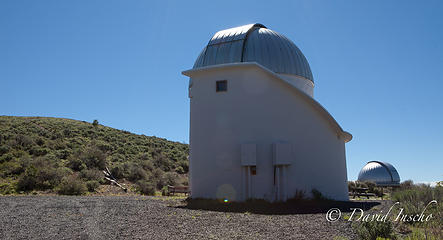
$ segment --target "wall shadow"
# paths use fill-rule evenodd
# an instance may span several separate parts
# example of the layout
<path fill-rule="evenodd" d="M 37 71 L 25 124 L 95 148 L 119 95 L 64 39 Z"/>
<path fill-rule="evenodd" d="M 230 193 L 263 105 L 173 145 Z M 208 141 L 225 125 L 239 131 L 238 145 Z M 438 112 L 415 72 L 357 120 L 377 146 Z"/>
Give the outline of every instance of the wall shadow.
<path fill-rule="evenodd" d="M 248 212 L 256 214 L 274 215 L 297 214 L 306 214 L 325 213 L 332 208 L 337 208 L 341 210 L 341 212 L 351 212 L 353 208 L 360 208 L 366 211 L 377 205 L 381 205 L 381 201 L 343 201 L 321 200 L 289 200 L 283 203 L 272 203 L 262 200 L 249 200 L 245 202 L 224 202 L 220 200 L 196 199 L 185 199 L 185 205 L 177 206 L 173 206 L 176 208 L 180 208 L 196 210 L 202 210 L 222 212 L 234 212 L 241 213 Z"/>

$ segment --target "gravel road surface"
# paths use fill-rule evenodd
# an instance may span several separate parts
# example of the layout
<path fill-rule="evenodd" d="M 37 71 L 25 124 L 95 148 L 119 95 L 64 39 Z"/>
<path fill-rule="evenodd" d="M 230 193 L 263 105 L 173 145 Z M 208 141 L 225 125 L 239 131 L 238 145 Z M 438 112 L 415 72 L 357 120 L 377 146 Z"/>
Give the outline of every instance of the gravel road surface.
<path fill-rule="evenodd" d="M 348 221 L 342 220 L 331 223 L 326 220 L 324 213 L 312 214 L 292 214 L 280 215 L 222 212 L 203 210 L 193 210 L 177 206 L 185 204 L 180 200 L 163 197 L 126 196 L 5 196 L 0 198 L 0 239 L 129 239 L 333 239 L 337 236 L 353 239 L 356 237 Z"/>

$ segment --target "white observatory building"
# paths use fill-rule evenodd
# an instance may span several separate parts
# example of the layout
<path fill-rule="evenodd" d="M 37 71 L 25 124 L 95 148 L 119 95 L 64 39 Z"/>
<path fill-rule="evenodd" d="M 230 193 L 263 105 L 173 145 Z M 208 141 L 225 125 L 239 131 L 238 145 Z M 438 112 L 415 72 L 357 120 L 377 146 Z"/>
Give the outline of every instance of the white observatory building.
<path fill-rule="evenodd" d="M 304 191 L 306 197 L 311 197 L 311 189 L 316 189 L 328 198 L 338 200 L 349 200 L 348 196 L 345 143 L 352 139 L 352 135 L 344 131 L 331 115 L 314 99 L 314 83 L 310 67 L 305 57 L 293 42 L 284 36 L 259 24 L 251 24 L 217 32 L 210 40 L 198 57 L 192 69 L 182 72 L 189 77 L 190 119 L 190 185 L 192 198 L 225 199 L 229 201 L 243 201 L 249 199 L 264 199 L 270 201 L 283 201 L 295 196 L 297 191 Z"/>

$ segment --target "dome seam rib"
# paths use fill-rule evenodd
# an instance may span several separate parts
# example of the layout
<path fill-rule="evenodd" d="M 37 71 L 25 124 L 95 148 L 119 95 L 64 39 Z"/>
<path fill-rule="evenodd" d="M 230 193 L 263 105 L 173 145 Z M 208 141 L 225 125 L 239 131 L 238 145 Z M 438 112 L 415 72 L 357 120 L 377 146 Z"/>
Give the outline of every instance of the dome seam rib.
<path fill-rule="evenodd" d="M 242 48 L 241 53 L 241 57 L 240 62 L 244 62 L 244 53 L 246 45 L 246 43 L 250 34 L 255 31 L 261 28 L 267 28 L 264 25 L 255 23 L 247 32 L 246 31 L 245 38 L 243 40 Z"/>
<path fill-rule="evenodd" d="M 391 171 L 383 162 L 377 161 L 370 161 L 373 162 L 377 163 L 379 164 L 385 168 L 389 174 L 391 178 L 391 182 L 394 182 L 394 179 L 392 175 Z"/>

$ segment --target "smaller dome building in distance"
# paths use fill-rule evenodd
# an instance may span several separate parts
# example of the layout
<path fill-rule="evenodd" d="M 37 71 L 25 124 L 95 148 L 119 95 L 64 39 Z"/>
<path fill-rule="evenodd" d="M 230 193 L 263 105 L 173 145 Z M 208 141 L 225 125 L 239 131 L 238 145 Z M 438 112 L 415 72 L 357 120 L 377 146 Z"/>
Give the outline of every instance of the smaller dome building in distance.
<path fill-rule="evenodd" d="M 398 186 L 400 183 L 400 177 L 397 171 L 394 166 L 388 163 L 379 161 L 369 161 L 361 170 L 359 173 L 358 180 L 362 182 L 367 181 L 373 182 L 379 186 L 385 187 Z"/>

